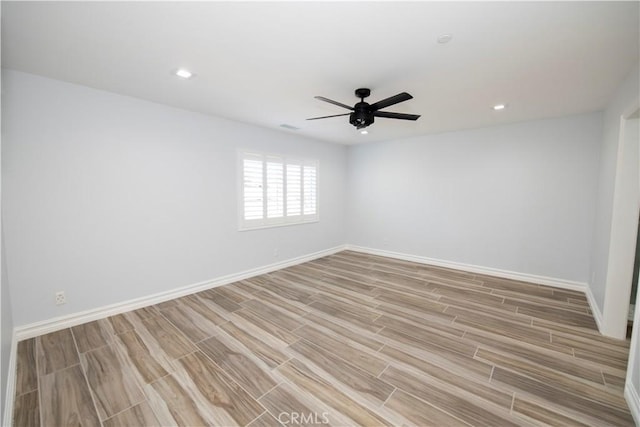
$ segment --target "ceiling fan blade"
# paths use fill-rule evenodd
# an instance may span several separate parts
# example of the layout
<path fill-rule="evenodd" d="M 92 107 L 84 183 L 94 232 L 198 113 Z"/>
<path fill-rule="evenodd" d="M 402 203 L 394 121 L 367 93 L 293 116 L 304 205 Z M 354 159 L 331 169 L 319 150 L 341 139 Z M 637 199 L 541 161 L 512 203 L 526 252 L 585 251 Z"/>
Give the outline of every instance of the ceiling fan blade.
<path fill-rule="evenodd" d="M 308 120 L 315 120 L 329 118 L 343 116 L 349 115 L 352 113 L 345 113 L 343 114 L 342 114 L 326 116 L 311 118 L 305 119 Z"/>
<path fill-rule="evenodd" d="M 320 100 L 339 106 L 350 110 L 354 110 L 354 108 L 345 104 L 339 102 L 320 96 L 315 96 L 316 99 Z"/>
<path fill-rule="evenodd" d="M 409 114 L 379 111 L 375 111 L 373 114 L 377 117 L 389 118 L 407 120 L 412 120 L 414 121 L 421 117 L 420 116 L 420 115 Z"/>
<path fill-rule="evenodd" d="M 392 105 L 412 99 L 413 97 L 409 94 L 405 92 L 401 93 L 393 96 L 382 100 L 370 105 L 371 110 L 374 111 L 385 108 Z"/>

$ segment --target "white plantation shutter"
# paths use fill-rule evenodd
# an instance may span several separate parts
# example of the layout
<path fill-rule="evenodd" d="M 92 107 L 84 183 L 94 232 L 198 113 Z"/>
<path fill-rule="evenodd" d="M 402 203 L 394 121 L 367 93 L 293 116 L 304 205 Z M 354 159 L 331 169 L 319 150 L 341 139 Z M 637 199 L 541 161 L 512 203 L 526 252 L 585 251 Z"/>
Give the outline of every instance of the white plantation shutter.
<path fill-rule="evenodd" d="M 267 218 L 281 218 L 284 214 L 284 170 L 282 161 L 276 161 L 276 159 L 270 158 L 267 162 L 267 173 L 266 177 L 267 185 Z"/>
<path fill-rule="evenodd" d="M 301 215 L 302 211 L 302 180 L 301 165 L 297 164 L 287 164 L 287 215 L 288 217 Z"/>
<path fill-rule="evenodd" d="M 241 196 L 239 200 L 240 220 L 240 229 L 247 229 L 318 221 L 318 166 L 316 161 L 308 161 L 292 160 L 277 156 L 242 152 L 240 156 Z"/>
<path fill-rule="evenodd" d="M 263 218 L 264 195 L 263 186 L 263 160 L 249 157 L 243 160 L 243 188 L 244 220 L 255 220 Z"/>
<path fill-rule="evenodd" d="M 304 189 L 303 198 L 304 202 L 303 211 L 303 215 L 315 215 L 317 211 L 317 166 L 305 165 L 303 168 L 303 175 Z"/>

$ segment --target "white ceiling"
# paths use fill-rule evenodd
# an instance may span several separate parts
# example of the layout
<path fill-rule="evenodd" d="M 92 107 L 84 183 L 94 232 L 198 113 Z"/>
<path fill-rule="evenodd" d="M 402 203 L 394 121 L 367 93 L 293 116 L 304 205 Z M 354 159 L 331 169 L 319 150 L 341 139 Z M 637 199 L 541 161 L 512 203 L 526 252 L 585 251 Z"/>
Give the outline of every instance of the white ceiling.
<path fill-rule="evenodd" d="M 639 60 L 639 2 L 134 2 L 2 2 L 2 66 L 196 111 L 323 140 L 349 144 L 409 137 L 423 134 L 594 111 L 604 108 L 618 84 Z M 406 90 L 415 98 L 384 110 L 423 115 L 417 122 L 379 118 L 369 129 L 369 135 L 360 135 L 348 122 L 348 116 L 314 121 L 305 118 L 348 112 L 339 107 L 313 99 L 318 94 L 353 106 L 357 100 L 352 92 L 360 86 L 372 89 L 370 103 Z M 170 73 L 181 66 L 198 74 L 192 80 L 180 80 Z M 443 33 L 454 35 L 449 44 L 436 44 L 436 38 Z M 493 104 L 508 103 L 502 112 L 492 111 Z M 280 128 L 281 123 L 301 128 L 296 132 Z"/>

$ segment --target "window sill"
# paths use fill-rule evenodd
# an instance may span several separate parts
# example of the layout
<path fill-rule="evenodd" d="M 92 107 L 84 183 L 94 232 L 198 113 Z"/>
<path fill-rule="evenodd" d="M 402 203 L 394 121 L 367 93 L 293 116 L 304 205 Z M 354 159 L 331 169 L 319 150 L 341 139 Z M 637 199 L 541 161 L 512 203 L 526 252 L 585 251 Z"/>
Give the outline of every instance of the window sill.
<path fill-rule="evenodd" d="M 238 230 L 239 232 L 243 232 L 255 230 L 274 228 L 285 227 L 304 225 L 309 224 L 318 223 L 320 219 L 314 219 L 314 220 L 286 223 L 274 224 L 270 224 L 248 227 L 239 227 Z"/>

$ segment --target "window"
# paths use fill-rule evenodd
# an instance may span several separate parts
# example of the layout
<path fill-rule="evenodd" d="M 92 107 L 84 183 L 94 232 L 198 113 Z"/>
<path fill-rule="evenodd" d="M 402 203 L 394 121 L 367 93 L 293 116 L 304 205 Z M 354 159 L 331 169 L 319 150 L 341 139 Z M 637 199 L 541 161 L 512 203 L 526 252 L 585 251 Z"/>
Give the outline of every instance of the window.
<path fill-rule="evenodd" d="M 240 155 L 240 189 L 241 193 L 240 202 L 240 230 L 247 229 L 318 221 L 318 162 L 309 160 L 297 160 L 276 156 L 257 153 L 243 152 Z"/>

